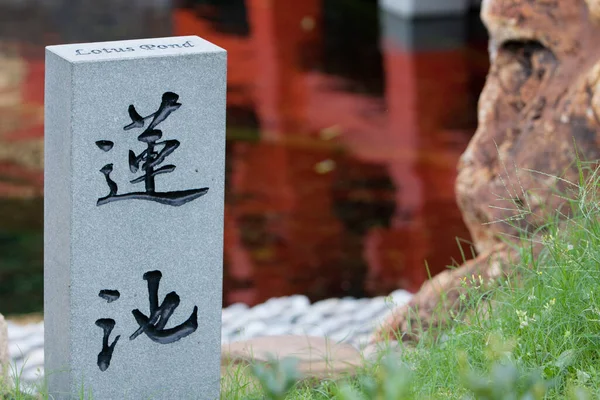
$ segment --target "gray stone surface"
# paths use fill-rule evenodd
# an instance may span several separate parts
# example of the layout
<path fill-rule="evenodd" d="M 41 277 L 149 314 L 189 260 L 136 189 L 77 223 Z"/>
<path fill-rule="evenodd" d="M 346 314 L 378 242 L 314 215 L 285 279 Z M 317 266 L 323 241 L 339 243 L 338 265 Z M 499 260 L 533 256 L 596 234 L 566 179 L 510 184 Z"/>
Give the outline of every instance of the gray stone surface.
<path fill-rule="evenodd" d="M 434 17 L 452 16 L 465 14 L 469 9 L 471 5 L 469 0 L 381 0 L 380 7 L 390 11 L 396 13 L 405 18 Z"/>
<path fill-rule="evenodd" d="M 56 398 L 65 398 L 82 386 L 98 399 L 217 399 L 219 395 L 221 326 L 226 67 L 226 51 L 196 36 L 53 46 L 46 48 L 45 152 L 45 368 L 50 391 Z M 117 290 L 121 296 L 112 303 L 99 296 L 102 290 Z M 179 301 L 170 318 L 158 318 L 159 312 L 175 302 Z M 134 159 L 153 152 L 156 163 L 145 168 L 149 161 Z M 144 170 L 160 172 L 152 179 L 144 177 Z M 157 296 L 149 287 L 160 279 Z M 103 345 L 104 331 L 110 331 L 108 342 Z M 109 347 L 119 337 L 112 354 Z M 111 319 L 115 324 L 111 332 L 108 328 Z M 169 155 L 160 161 L 163 149 Z M 188 331 L 178 331 L 184 322 Z M 131 336 L 140 328 L 140 336 Z"/>
<path fill-rule="evenodd" d="M 467 39 L 469 25 L 465 17 L 447 18 L 421 18 L 417 19 L 407 18 L 393 11 L 387 11 L 383 8 L 380 13 L 380 24 L 382 43 L 386 51 L 391 51 L 395 52 L 402 51 L 406 52 L 433 51 L 449 51 L 465 48 Z M 441 36 L 445 40 L 440 40 Z"/>
<path fill-rule="evenodd" d="M 5 382 L 8 375 L 9 352 L 8 349 L 8 330 L 7 323 L 4 318 L 4 316 L 0 313 L 0 383 Z"/>

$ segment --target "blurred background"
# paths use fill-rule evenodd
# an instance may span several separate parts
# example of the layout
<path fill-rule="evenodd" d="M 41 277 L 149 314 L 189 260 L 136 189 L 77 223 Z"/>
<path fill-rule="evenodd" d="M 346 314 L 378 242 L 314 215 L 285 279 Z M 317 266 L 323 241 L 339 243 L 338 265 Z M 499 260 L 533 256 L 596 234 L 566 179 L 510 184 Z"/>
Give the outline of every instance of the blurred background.
<path fill-rule="evenodd" d="M 470 257 L 469 236 L 455 202 L 454 187 L 457 161 L 476 129 L 476 103 L 488 70 L 487 37 L 476 8 L 460 16 L 408 20 L 373 0 L 77 0 L 0 0 L 0 311 L 8 315 L 43 311 L 43 143 L 44 45 L 197 34 L 229 51 L 228 82 L 224 305 L 239 302 L 254 305 L 272 297 L 303 293 L 313 301 L 331 297 L 383 295 L 401 287 L 414 292 L 430 274 L 463 260 L 462 250 Z"/>

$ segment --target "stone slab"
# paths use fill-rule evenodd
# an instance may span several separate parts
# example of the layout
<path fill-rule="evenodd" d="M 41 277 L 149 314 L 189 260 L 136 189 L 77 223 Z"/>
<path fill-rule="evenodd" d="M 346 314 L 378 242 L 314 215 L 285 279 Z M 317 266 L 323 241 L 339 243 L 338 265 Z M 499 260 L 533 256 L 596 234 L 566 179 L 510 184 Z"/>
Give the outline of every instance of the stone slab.
<path fill-rule="evenodd" d="M 280 360 L 289 357 L 296 358 L 299 362 L 298 367 L 303 376 L 313 378 L 326 379 L 354 373 L 362 364 L 363 359 L 360 353 L 353 346 L 343 343 L 339 343 L 324 337 L 283 335 L 260 337 L 241 342 L 235 342 L 223 345 L 222 350 L 222 364 L 223 368 L 240 363 L 266 362 L 272 359 Z"/>
<path fill-rule="evenodd" d="M 366 361 L 373 362 L 377 363 L 382 356 L 389 354 L 395 354 L 399 356 L 401 355 L 404 349 L 403 345 L 396 341 L 389 341 L 387 342 L 381 342 L 371 343 L 366 346 L 361 350 L 361 354 Z"/>
<path fill-rule="evenodd" d="M 224 194 L 226 51 L 196 36 L 152 39 L 54 46 L 46 47 L 45 122 L 45 369 L 50 392 L 56 399 L 67 398 L 82 387 L 96 399 L 219 399 Z"/>

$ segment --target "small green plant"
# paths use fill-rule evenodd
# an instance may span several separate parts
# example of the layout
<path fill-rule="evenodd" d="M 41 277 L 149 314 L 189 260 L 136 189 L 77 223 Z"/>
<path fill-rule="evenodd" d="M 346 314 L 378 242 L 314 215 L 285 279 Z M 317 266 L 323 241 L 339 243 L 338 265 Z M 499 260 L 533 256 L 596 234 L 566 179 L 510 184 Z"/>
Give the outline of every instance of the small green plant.
<path fill-rule="evenodd" d="M 396 355 L 388 354 L 381 358 L 379 364 L 374 371 L 374 375 L 364 375 L 358 378 L 354 385 L 347 383 L 341 386 L 338 393 L 340 400 L 387 400 L 412 399 L 411 393 L 412 375 L 410 369 L 400 361 Z"/>
<path fill-rule="evenodd" d="M 19 368 L 16 363 L 9 363 L 9 375 L 12 379 L 8 382 L 4 382 L 4 380 L 0 379 L 0 399 L 5 400 L 31 400 L 35 398 L 31 392 L 33 391 L 24 387 L 22 380 L 22 376 L 25 365 L 25 363 Z"/>
<path fill-rule="evenodd" d="M 503 363 L 497 362 L 492 365 L 490 373 L 486 376 L 470 370 L 463 371 L 462 376 L 463 384 L 471 393 L 471 395 L 466 395 L 464 399 L 493 400 L 540 400 L 544 398 L 551 383 L 544 380 L 539 372 L 532 372 L 525 374 L 512 362 Z"/>
<path fill-rule="evenodd" d="M 267 400 L 283 400 L 296 384 L 302 375 L 298 372 L 298 360 L 294 358 L 284 358 L 279 362 L 273 359 L 265 363 L 256 363 L 252 365 L 252 372 L 258 381 L 261 388 Z"/>

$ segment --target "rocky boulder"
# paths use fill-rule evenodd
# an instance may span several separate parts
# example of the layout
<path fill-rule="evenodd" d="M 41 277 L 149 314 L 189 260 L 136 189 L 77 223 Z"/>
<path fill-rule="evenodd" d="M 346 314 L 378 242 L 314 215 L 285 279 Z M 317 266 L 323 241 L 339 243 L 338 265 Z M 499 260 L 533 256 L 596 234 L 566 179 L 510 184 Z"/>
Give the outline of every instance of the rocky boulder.
<path fill-rule="evenodd" d="M 483 0 L 481 16 L 489 31 L 491 67 L 478 104 L 478 129 L 460 160 L 456 188 L 457 199 L 479 255 L 456 269 L 443 272 L 425 284 L 408 305 L 394 311 L 375 338 L 380 338 L 398 330 L 405 334 L 404 339 L 416 339 L 408 327 L 420 317 L 426 325 L 445 322 L 444 312 L 436 318 L 434 310 L 439 306 L 446 310 L 455 306 L 462 290 L 460 282 L 463 277 L 480 276 L 485 283 L 510 271 L 510 262 L 517 259 L 505 241 L 515 241 L 523 231 L 533 235 L 541 234 L 539 227 L 565 203 L 556 193 L 569 193 L 577 188 L 567 182 L 578 182 L 576 151 L 582 160 L 594 161 L 600 159 L 600 11 L 600 0 Z M 443 301 L 441 292 L 447 293 Z M 418 310 L 417 315 L 409 309 Z"/>

